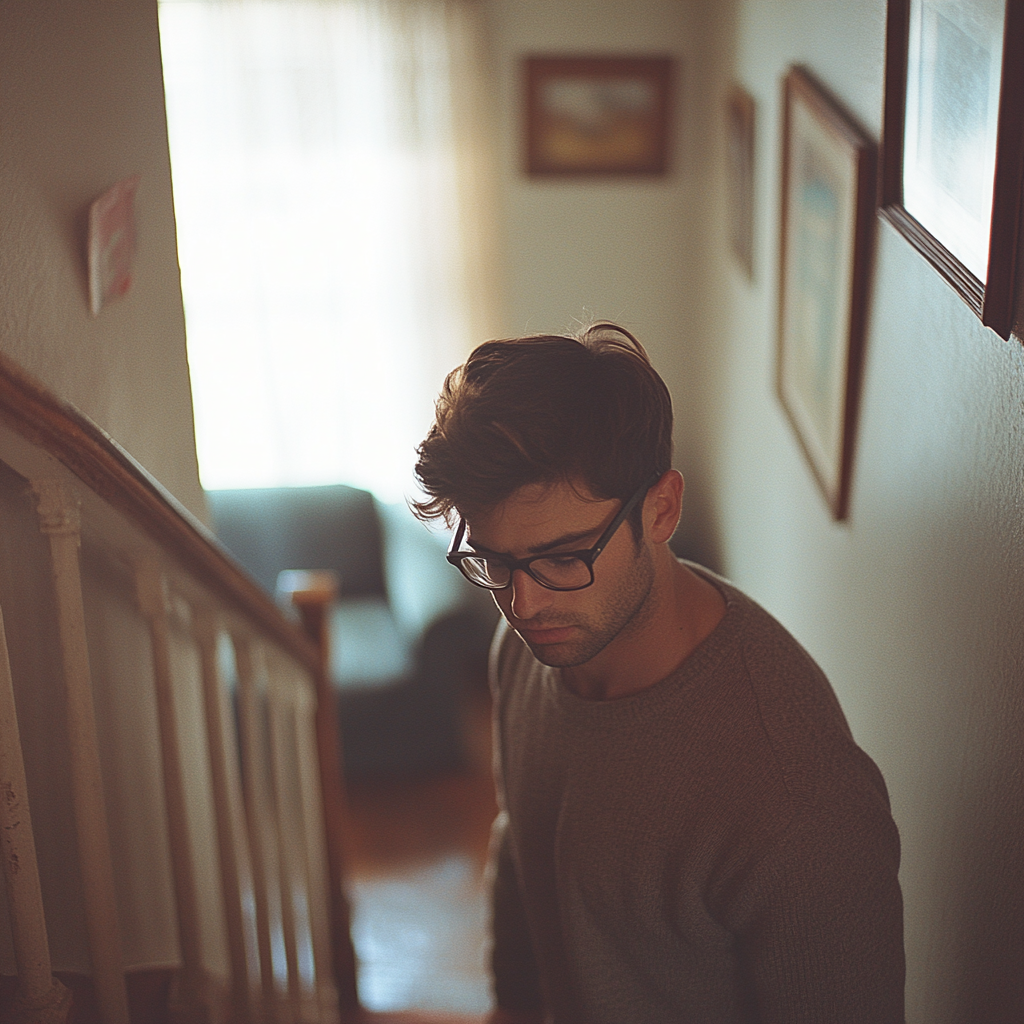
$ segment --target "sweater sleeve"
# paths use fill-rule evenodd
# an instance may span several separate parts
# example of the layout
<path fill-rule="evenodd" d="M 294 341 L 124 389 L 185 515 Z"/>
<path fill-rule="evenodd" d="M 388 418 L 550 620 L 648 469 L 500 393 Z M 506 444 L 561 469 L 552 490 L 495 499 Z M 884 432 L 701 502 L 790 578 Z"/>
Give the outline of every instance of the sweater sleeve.
<path fill-rule="evenodd" d="M 491 924 L 492 936 L 491 966 L 495 1000 L 499 1008 L 518 1012 L 540 1011 L 543 1007 L 539 976 L 532 943 L 522 904 L 516 871 L 509 849 L 507 834 L 507 815 L 501 812 L 495 822 L 492 838 L 491 885 L 492 908 Z"/>
<path fill-rule="evenodd" d="M 859 793 L 855 808 L 840 794 L 798 815 L 754 871 L 744 894 L 746 922 L 735 931 L 740 941 L 740 959 L 761 1024 L 904 1024 L 904 992 L 903 905 L 898 881 L 899 839 L 883 797 Z"/>

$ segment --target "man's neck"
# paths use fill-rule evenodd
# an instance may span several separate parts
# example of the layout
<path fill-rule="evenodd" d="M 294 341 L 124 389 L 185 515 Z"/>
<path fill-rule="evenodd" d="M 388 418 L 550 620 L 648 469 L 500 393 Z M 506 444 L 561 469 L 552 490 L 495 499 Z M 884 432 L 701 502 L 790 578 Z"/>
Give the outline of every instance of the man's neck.
<path fill-rule="evenodd" d="M 667 676 L 686 660 L 719 623 L 725 612 L 725 602 L 717 588 L 677 561 L 665 544 L 657 553 L 655 579 L 648 599 L 623 631 L 594 658 L 582 665 L 562 669 L 563 682 L 577 695 L 590 700 L 614 700 L 645 690 Z"/>

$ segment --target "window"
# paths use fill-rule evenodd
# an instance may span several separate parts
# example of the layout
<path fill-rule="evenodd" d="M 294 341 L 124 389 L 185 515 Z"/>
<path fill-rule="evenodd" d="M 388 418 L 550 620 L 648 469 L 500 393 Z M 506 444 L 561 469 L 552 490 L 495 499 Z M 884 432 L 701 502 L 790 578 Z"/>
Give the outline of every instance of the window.
<path fill-rule="evenodd" d="M 493 330 L 488 150 L 478 5 L 465 0 L 161 0 L 160 19 L 176 217 L 201 480 L 207 489 L 345 482 L 369 488 L 390 501 L 411 490 L 414 448 L 431 422 L 433 401 L 445 374 Z"/>

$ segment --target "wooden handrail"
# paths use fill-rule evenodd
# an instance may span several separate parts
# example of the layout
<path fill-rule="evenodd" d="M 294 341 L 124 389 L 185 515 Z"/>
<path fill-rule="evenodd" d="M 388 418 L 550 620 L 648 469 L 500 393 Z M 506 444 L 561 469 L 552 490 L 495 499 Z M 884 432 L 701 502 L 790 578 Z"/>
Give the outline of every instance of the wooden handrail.
<path fill-rule="evenodd" d="M 108 434 L 75 407 L 62 400 L 6 356 L 0 353 L 0 420 L 52 456 L 113 507 L 129 517 L 213 593 L 248 616 L 312 673 L 319 669 L 319 652 L 301 628 L 286 619 L 270 597 L 253 580 L 204 525 Z"/>

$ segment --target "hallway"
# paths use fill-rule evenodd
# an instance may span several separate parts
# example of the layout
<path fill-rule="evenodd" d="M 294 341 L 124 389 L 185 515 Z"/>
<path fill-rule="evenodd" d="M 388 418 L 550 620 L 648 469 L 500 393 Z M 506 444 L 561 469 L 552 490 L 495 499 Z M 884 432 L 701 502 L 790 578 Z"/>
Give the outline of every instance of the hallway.
<path fill-rule="evenodd" d="M 349 785 L 350 838 L 349 847 L 350 896 L 353 904 L 352 934 L 359 963 L 359 989 L 362 1003 L 371 1010 L 427 1010 L 480 1015 L 490 1008 L 490 993 L 486 968 L 487 905 L 483 876 L 490 825 L 496 812 L 490 768 L 489 700 L 485 693 L 475 692 L 468 696 L 466 714 L 471 759 L 466 771 L 417 780 L 380 780 Z"/>

